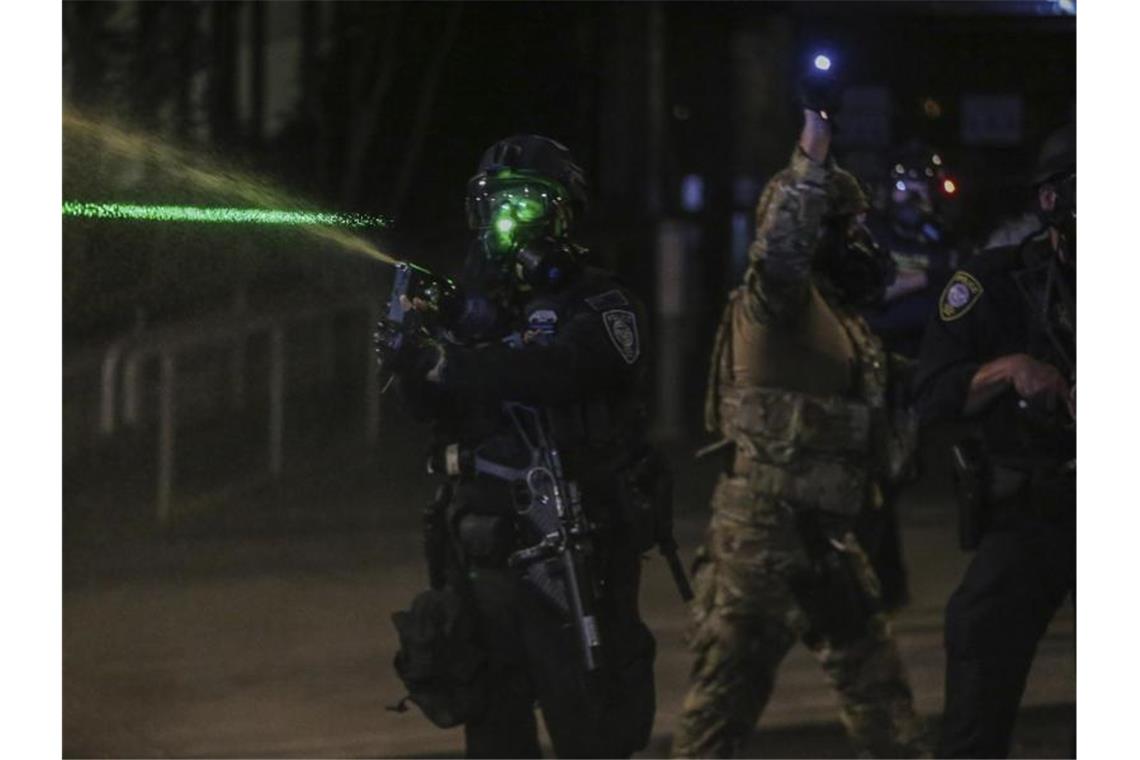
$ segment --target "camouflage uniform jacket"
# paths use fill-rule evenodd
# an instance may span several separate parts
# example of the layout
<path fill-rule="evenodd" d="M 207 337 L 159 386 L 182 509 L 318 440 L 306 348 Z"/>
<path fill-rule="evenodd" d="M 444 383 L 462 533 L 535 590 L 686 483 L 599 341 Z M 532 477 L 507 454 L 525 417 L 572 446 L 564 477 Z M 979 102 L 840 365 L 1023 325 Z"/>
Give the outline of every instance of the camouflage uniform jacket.
<path fill-rule="evenodd" d="M 743 284 L 733 291 L 720 324 L 711 361 L 705 424 L 737 445 L 736 475 L 748 477 L 755 493 L 798 505 L 851 516 L 879 497 L 874 477 L 889 458 L 885 399 L 888 357 L 861 317 L 838 302 L 827 282 L 813 273 L 813 255 L 828 216 L 860 213 L 867 205 L 856 180 L 829 160 L 819 164 L 797 148 L 788 166 L 768 183 L 756 209 L 757 234 L 749 252 L 750 263 Z"/>
<path fill-rule="evenodd" d="M 923 725 L 916 715 L 904 668 L 887 621 L 878 608 L 879 582 L 853 531 L 856 514 L 874 503 L 873 471 L 885 409 L 886 356 L 862 320 L 831 297 L 826 281 L 813 275 L 811 262 L 828 214 L 856 214 L 864 203 L 855 179 L 830 163 L 818 164 L 797 150 L 788 168 L 769 181 L 757 208 L 757 236 L 745 282 L 731 294 L 714 347 L 706 412 L 708 424 L 736 445 L 732 474 L 722 474 L 714 491 L 709 529 L 695 561 L 693 621 L 686 640 L 694 656 L 687 695 L 674 734 L 672 757 L 731 757 L 740 753 L 771 696 L 779 665 L 797 639 L 805 642 L 818 659 L 839 697 L 840 716 L 858 756 L 897 757 L 924 755 Z"/>

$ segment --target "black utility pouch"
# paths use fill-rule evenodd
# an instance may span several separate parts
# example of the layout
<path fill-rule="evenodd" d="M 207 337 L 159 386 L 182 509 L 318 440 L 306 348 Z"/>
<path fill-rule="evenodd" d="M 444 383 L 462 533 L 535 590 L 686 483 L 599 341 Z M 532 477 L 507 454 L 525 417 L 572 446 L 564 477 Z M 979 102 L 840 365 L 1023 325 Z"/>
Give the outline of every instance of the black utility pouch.
<path fill-rule="evenodd" d="M 482 708 L 486 699 L 486 674 L 488 658 L 477 639 L 475 620 L 470 605 L 460 594 L 448 587 L 423 592 L 414 599 L 410 610 L 393 613 L 392 619 L 399 636 L 400 648 L 394 659 L 395 668 L 409 694 L 394 710 L 403 712 L 405 699 L 415 703 L 434 724 L 444 729 L 464 723 Z"/>
<path fill-rule="evenodd" d="M 987 495 L 990 489 L 991 474 L 988 461 L 979 439 L 969 438 L 961 441 L 951 447 L 955 493 L 958 506 L 958 531 L 960 547 L 967 552 L 977 548 L 987 528 L 990 515 Z"/>

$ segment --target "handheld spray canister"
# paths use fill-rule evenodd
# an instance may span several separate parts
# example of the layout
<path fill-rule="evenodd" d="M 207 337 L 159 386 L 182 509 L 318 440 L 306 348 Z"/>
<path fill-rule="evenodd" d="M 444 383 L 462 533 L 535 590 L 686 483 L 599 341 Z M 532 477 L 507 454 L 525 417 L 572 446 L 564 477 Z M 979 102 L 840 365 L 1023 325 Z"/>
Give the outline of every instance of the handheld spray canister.
<path fill-rule="evenodd" d="M 390 351 L 399 351 L 404 345 L 409 336 L 433 326 L 442 318 L 446 319 L 456 307 L 459 300 L 458 289 L 450 279 L 436 275 L 423 267 L 407 262 L 398 262 L 395 266 L 394 276 L 383 324 L 385 335 L 377 335 Z"/>

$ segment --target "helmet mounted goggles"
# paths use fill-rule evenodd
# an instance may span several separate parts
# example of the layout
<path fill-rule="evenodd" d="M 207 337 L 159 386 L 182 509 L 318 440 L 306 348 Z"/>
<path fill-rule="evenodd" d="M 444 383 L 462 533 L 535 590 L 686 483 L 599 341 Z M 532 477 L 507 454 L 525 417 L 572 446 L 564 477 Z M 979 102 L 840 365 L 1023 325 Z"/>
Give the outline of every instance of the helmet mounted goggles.
<path fill-rule="evenodd" d="M 468 188 L 467 201 L 468 224 L 471 229 L 479 231 L 490 253 L 505 255 L 516 252 L 521 246 L 541 237 L 559 235 L 567 225 L 569 212 L 562 189 L 557 184 L 544 179 L 505 171 L 498 176 L 480 176 L 473 178 Z"/>

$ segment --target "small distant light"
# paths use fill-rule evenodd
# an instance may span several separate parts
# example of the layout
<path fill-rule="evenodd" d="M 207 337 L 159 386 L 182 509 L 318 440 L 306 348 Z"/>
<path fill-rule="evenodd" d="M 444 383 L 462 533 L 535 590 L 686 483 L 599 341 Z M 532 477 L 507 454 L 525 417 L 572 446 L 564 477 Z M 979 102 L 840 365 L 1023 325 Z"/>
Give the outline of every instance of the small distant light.
<path fill-rule="evenodd" d="M 515 224 L 513 220 L 509 218 L 503 218 L 498 221 L 496 225 L 498 231 L 504 234 L 510 233 L 514 228 Z"/>
<path fill-rule="evenodd" d="M 941 156 L 937 154 L 933 154 L 931 158 L 931 162 L 936 166 L 942 166 L 942 160 Z"/>
<path fill-rule="evenodd" d="M 907 188 L 906 183 L 902 180 L 898 180 L 895 184 L 896 189 L 901 192 L 905 192 Z"/>
<path fill-rule="evenodd" d="M 820 54 L 815 57 L 814 62 L 815 68 L 821 71 L 828 71 L 831 67 L 831 61 L 829 57 L 822 54 Z"/>
<path fill-rule="evenodd" d="M 900 162 L 894 166 L 894 173 L 902 175 L 905 171 L 905 168 Z"/>
<path fill-rule="evenodd" d="M 694 174 L 690 174 L 685 176 L 682 181 L 681 192 L 681 203 L 683 210 L 691 212 L 697 212 L 703 210 L 704 200 L 704 183 L 702 177 Z"/>
<path fill-rule="evenodd" d="M 934 175 L 934 170 L 928 167 L 924 170 L 927 177 L 933 177 Z"/>
<path fill-rule="evenodd" d="M 928 97 L 924 101 L 922 105 L 924 113 L 928 119 L 939 119 L 942 115 L 942 109 L 940 103 L 933 98 Z"/>
<path fill-rule="evenodd" d="M 945 179 L 943 182 L 943 190 L 948 194 L 953 194 L 957 191 L 957 187 L 953 180 L 949 179 Z"/>

